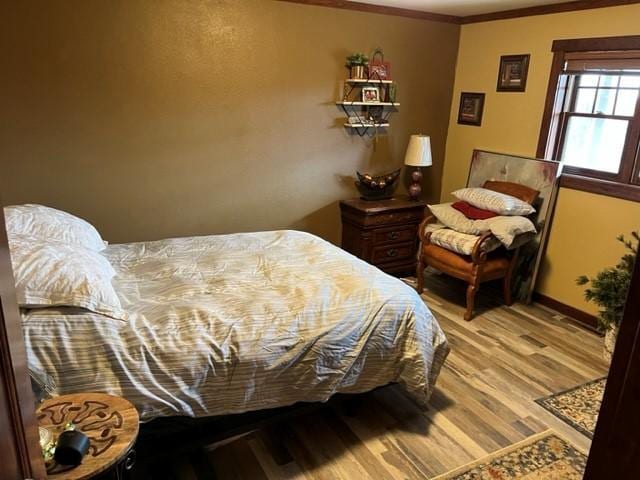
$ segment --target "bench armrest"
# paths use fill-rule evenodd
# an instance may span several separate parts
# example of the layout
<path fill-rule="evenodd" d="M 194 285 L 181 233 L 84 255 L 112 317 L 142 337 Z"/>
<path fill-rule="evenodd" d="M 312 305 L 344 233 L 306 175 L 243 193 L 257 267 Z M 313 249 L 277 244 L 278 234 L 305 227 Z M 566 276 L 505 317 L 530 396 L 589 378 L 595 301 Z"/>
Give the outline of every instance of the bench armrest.
<path fill-rule="evenodd" d="M 434 215 L 430 214 L 421 222 L 418 228 L 418 234 L 420 241 L 424 244 L 428 244 L 430 240 L 431 232 L 425 232 L 426 228 L 430 223 L 434 223 L 436 221 L 436 217 Z"/>

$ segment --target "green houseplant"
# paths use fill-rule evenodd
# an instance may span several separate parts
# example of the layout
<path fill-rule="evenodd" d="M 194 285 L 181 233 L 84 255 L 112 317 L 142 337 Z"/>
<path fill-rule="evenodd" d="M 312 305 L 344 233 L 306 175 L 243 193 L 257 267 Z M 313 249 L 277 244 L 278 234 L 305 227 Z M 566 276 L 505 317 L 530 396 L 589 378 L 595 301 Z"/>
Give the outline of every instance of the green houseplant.
<path fill-rule="evenodd" d="M 606 268 L 598 273 L 592 279 L 582 274 L 576 281 L 578 285 L 590 285 L 584 292 L 585 299 L 601 307 L 598 317 L 598 327 L 605 335 L 605 357 L 610 359 L 617 335 L 618 329 L 622 319 L 625 303 L 636 258 L 638 245 L 640 238 L 639 232 L 632 232 L 631 235 L 635 241 L 625 239 L 623 235 L 618 236 L 617 240 L 623 244 L 626 251 L 616 266 Z"/>
<path fill-rule="evenodd" d="M 368 63 L 368 58 L 365 54 L 359 53 L 355 53 L 348 56 L 346 60 L 346 67 L 350 69 L 350 78 L 355 79 L 360 79 L 365 78 L 365 67 Z"/>

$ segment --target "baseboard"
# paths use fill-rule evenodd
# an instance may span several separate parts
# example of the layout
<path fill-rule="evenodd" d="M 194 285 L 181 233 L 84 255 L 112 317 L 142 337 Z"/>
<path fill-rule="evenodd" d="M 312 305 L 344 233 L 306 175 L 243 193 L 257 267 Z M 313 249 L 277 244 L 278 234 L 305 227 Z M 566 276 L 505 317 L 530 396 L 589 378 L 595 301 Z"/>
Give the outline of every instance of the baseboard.
<path fill-rule="evenodd" d="M 583 325 L 592 330 L 597 330 L 597 319 L 595 316 L 580 310 L 537 292 L 533 292 L 533 300 L 564 315 L 573 319 Z"/>

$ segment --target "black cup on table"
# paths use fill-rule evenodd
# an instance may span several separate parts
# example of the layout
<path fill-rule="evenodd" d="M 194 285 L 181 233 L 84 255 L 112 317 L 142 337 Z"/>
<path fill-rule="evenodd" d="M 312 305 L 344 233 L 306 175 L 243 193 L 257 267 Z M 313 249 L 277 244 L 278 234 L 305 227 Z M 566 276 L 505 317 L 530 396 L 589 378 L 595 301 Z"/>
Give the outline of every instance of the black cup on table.
<path fill-rule="evenodd" d="M 61 433 L 58 438 L 54 455 L 54 458 L 57 463 L 61 465 L 71 465 L 75 466 L 80 465 L 84 456 L 87 452 L 89 447 L 89 440 L 88 436 L 81 432 L 74 430 L 68 430 Z"/>

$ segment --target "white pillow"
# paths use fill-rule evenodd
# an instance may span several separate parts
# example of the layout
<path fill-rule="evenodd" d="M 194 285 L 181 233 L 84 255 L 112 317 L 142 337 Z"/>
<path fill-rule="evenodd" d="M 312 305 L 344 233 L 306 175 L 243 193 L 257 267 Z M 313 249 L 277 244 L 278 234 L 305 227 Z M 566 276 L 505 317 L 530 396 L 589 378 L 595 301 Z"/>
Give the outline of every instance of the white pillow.
<path fill-rule="evenodd" d="M 476 207 L 494 212 L 500 215 L 528 215 L 535 212 L 535 209 L 529 204 L 512 196 L 482 188 L 463 188 L 453 192 L 452 195 L 460 200 L 465 201 Z"/>
<path fill-rule="evenodd" d="M 490 230 L 495 237 L 507 248 L 515 248 L 514 241 L 520 236 L 524 234 L 528 234 L 532 235 L 527 240 L 531 240 L 536 232 L 536 229 L 533 223 L 527 218 L 520 216 L 499 216 L 489 219 L 490 226 Z M 519 241 L 517 246 L 521 245 Z"/>
<path fill-rule="evenodd" d="M 489 226 L 488 219 L 478 220 L 472 220 L 466 217 L 463 213 L 452 207 L 452 203 L 442 203 L 444 204 L 428 205 L 428 207 L 440 223 L 451 229 L 465 234 L 478 235 L 490 230 Z"/>
<path fill-rule="evenodd" d="M 473 235 L 479 235 L 489 230 L 506 248 L 511 248 L 517 236 L 526 233 L 536 233 L 536 229 L 533 223 L 527 218 L 520 216 L 498 216 L 482 220 L 472 220 L 467 218 L 464 214 L 453 208 L 451 203 L 432 205 L 428 206 L 431 211 L 440 223 L 457 232 Z"/>
<path fill-rule="evenodd" d="M 25 235 L 45 241 L 57 241 L 80 245 L 98 251 L 103 250 L 106 246 L 97 230 L 89 223 L 84 220 L 63 211 L 41 205 L 31 204 L 9 206 L 4 209 L 7 232 L 9 238 L 18 235 Z"/>
<path fill-rule="evenodd" d="M 24 308 L 37 308 L 55 306 L 65 306 L 80 307 L 121 320 L 126 320 L 127 316 L 110 281 L 117 274 L 107 259 L 99 253 L 85 247 L 59 242 L 44 242 L 31 237 L 15 236 L 10 240 L 10 250 L 19 305 Z"/>

